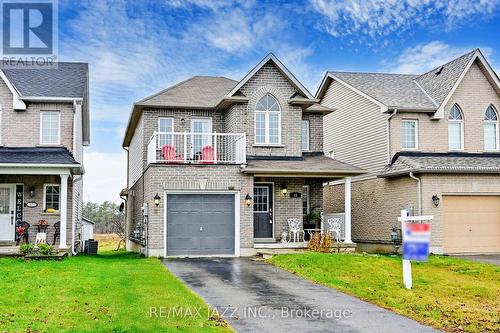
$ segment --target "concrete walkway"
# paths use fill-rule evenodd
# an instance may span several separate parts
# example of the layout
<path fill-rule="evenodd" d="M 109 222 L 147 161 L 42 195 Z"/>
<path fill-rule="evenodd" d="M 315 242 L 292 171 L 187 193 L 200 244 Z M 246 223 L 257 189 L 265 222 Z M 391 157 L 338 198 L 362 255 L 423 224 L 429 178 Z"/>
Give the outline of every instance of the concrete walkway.
<path fill-rule="evenodd" d="M 266 263 L 253 261 L 246 258 L 236 258 L 232 259 L 168 259 L 163 261 L 167 268 L 181 279 L 209 304 L 216 308 L 221 315 L 239 332 L 283 332 L 287 333 L 298 332 L 302 333 L 307 332 L 406 332 L 438 332 L 412 320 L 335 290 L 317 285 Z"/>

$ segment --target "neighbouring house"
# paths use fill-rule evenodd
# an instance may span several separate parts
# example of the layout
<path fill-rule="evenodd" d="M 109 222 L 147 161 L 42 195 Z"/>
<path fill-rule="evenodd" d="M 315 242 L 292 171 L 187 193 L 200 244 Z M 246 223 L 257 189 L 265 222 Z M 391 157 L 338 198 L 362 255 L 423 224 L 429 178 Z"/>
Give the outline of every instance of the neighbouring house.
<path fill-rule="evenodd" d="M 83 147 L 89 144 L 90 131 L 88 101 L 88 65 L 84 63 L 70 63 L 60 62 L 50 69 L 30 68 L 0 68 L 0 250 L 15 246 L 19 232 L 23 231 L 19 241 L 35 242 L 37 232 L 46 232 L 47 243 L 54 244 L 56 248 L 71 250 L 74 243 L 77 249 L 81 247 L 81 242 L 83 155 Z"/>
<path fill-rule="evenodd" d="M 333 110 L 320 104 L 274 55 L 269 54 L 240 81 L 219 77 L 195 76 L 157 93 L 134 104 L 122 146 L 128 151 L 128 185 L 120 194 L 126 199 L 127 249 L 143 252 L 149 256 L 253 255 L 259 247 L 302 246 L 297 242 L 288 243 L 280 241 L 289 241 L 290 222 L 298 221 L 297 241 L 303 229 L 319 228 L 319 220 L 310 218 L 310 211 L 321 212 L 323 208 L 323 182 L 344 179 L 360 174 L 364 170 L 323 156 L 323 116 Z M 349 197 L 346 204 L 344 240 L 350 244 L 350 202 Z"/>
<path fill-rule="evenodd" d="M 352 178 L 352 238 L 362 248 L 372 250 L 386 250 L 391 242 L 390 232 L 393 226 L 399 227 L 397 220 L 401 210 L 405 209 L 415 215 L 433 215 L 431 251 L 435 253 L 479 253 L 500 252 L 500 163 L 499 136 L 500 80 L 478 49 L 421 75 L 342 72 L 327 72 L 316 95 L 322 106 L 337 110 L 324 118 L 325 151 L 333 157 L 369 171 L 366 175 Z M 329 212 L 342 212 L 344 186 L 342 180 L 331 182 L 325 189 L 325 210 Z"/>

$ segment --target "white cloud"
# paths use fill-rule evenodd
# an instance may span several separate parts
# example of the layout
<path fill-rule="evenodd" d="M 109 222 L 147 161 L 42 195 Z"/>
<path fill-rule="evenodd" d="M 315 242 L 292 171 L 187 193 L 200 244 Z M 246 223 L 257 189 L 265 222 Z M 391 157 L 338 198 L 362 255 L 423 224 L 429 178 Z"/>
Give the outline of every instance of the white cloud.
<path fill-rule="evenodd" d="M 120 202 L 119 192 L 126 186 L 126 153 L 106 153 L 95 151 L 86 151 L 84 155 L 85 174 L 84 177 L 84 201 L 101 202 L 105 201 Z"/>
<path fill-rule="evenodd" d="M 363 35 L 376 39 L 395 33 L 401 34 L 413 27 L 423 26 L 427 27 L 444 26 L 448 30 L 460 25 L 464 25 L 475 20 L 479 16 L 492 16 L 500 6 L 500 0 L 484 0 L 474 1 L 462 0 L 454 1 L 440 0 L 434 1 L 428 0 L 310 0 L 313 10 L 325 17 L 321 27 L 336 37 L 358 35 L 355 37 L 363 40 Z"/>
<path fill-rule="evenodd" d="M 386 60 L 384 67 L 391 72 L 398 73 L 420 74 L 430 70 L 448 62 L 474 49 L 476 47 L 465 47 L 453 46 L 440 41 L 433 41 L 426 43 L 422 43 L 405 49 L 396 59 Z M 493 51 L 489 48 L 485 47 L 480 49 L 487 58 Z"/>

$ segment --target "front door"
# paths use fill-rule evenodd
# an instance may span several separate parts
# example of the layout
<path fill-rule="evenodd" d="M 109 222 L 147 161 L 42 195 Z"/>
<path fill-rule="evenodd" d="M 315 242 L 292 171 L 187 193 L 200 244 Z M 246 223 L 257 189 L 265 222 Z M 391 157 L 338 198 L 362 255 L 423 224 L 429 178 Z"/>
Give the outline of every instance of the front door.
<path fill-rule="evenodd" d="M 256 184 L 254 187 L 254 238 L 273 238 L 273 184 Z"/>
<path fill-rule="evenodd" d="M 191 123 L 192 139 L 191 137 L 192 145 L 192 150 L 191 154 L 194 159 L 198 160 L 202 159 L 202 150 L 204 147 L 212 145 L 212 122 L 211 118 L 192 118 Z"/>
<path fill-rule="evenodd" d="M 1 184 L 0 187 L 0 241 L 14 241 L 14 232 L 15 228 L 14 223 L 14 190 L 12 185 L 5 185 Z"/>

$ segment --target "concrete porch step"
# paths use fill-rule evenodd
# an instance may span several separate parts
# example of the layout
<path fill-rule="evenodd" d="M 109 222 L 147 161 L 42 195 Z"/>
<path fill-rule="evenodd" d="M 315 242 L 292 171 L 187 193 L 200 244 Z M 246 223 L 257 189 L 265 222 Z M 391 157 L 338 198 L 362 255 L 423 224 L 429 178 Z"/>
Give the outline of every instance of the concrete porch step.
<path fill-rule="evenodd" d="M 0 248 L 0 257 L 3 256 L 15 256 L 19 255 L 19 246 L 11 245 L 1 245 Z"/>

